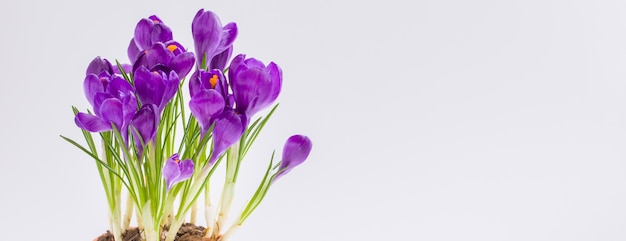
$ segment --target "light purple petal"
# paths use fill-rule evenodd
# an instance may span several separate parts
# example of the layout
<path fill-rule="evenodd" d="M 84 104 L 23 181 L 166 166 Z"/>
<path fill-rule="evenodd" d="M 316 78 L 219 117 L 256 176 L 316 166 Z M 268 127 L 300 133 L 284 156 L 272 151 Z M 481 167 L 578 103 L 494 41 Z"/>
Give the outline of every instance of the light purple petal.
<path fill-rule="evenodd" d="M 312 147 L 312 142 L 308 137 L 301 135 L 294 135 L 289 138 L 284 145 L 282 159 L 280 167 L 280 172 L 276 175 L 275 180 L 284 175 L 297 166 L 304 162 L 309 155 L 311 151 Z"/>
<path fill-rule="evenodd" d="M 176 71 L 181 78 L 183 78 L 189 73 L 192 68 L 194 64 L 195 60 L 194 54 L 191 52 L 185 52 L 172 58 L 168 65 L 172 70 Z"/>
<path fill-rule="evenodd" d="M 80 112 L 76 115 L 75 120 L 75 124 L 80 128 L 86 130 L 90 132 L 97 132 L 108 131 L 112 129 L 112 128 L 109 122 L 105 122 L 105 121 L 98 117 L 90 114 Z"/>
<path fill-rule="evenodd" d="M 137 24 L 135 29 L 134 36 L 134 40 L 139 50 L 144 50 L 149 48 L 152 44 L 152 28 L 154 24 L 153 20 L 147 19 L 141 19 Z"/>
<path fill-rule="evenodd" d="M 209 160 L 209 163 L 212 164 L 231 146 L 239 140 L 243 133 L 245 128 L 241 119 L 240 116 L 236 115 L 233 111 L 224 111 L 220 117 L 215 121 L 215 126 L 213 130 L 213 151 Z"/>
<path fill-rule="evenodd" d="M 135 42 L 134 38 L 132 38 L 127 49 L 127 54 L 131 64 L 134 64 L 141 51 Z"/>
<path fill-rule="evenodd" d="M 214 118 L 223 111 L 225 105 L 224 101 L 224 97 L 215 90 L 210 89 L 208 90 L 203 90 L 196 94 L 190 101 L 189 106 L 191 111 L 193 115 L 198 121 L 200 125 L 202 130 L 202 134 L 204 135 L 211 125 Z"/>
<path fill-rule="evenodd" d="M 207 66 L 210 63 L 211 59 L 215 54 L 215 52 L 219 45 L 223 29 L 222 30 L 222 25 L 217 15 L 210 11 L 204 11 L 204 9 L 200 9 L 195 16 L 192 22 L 192 32 L 197 58 L 197 65 L 200 67 L 204 55 L 206 55 Z"/>
<path fill-rule="evenodd" d="M 178 181 L 183 181 L 189 178 L 193 175 L 194 169 L 194 164 L 192 160 L 186 159 L 188 160 L 184 160 L 179 163 L 180 169 L 180 174 L 178 178 Z"/>
<path fill-rule="evenodd" d="M 179 175 L 180 177 L 180 171 L 179 164 L 176 162 L 180 160 L 177 154 L 175 154 L 167 160 L 164 165 L 162 170 L 162 174 L 164 178 L 166 181 L 167 190 L 169 191 L 173 185 L 175 180 Z"/>
<path fill-rule="evenodd" d="M 104 87 L 100 80 L 100 79 L 97 75 L 93 74 L 90 74 L 85 77 L 84 82 L 84 91 L 87 99 L 92 106 L 94 106 L 94 98 L 96 94 L 100 92 L 104 92 Z"/>

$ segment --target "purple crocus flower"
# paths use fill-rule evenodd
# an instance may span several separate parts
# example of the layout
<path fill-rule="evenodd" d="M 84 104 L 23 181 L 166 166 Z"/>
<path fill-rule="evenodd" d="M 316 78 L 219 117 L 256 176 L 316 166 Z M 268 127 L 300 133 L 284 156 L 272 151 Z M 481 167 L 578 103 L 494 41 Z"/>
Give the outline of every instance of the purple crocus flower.
<path fill-rule="evenodd" d="M 174 186 L 172 185 L 190 178 L 194 171 L 194 165 L 193 161 L 188 159 L 181 161 L 179 158 L 179 154 L 175 153 L 167 160 L 162 170 L 162 174 L 166 182 L 167 192 Z"/>
<path fill-rule="evenodd" d="M 149 48 L 155 43 L 159 42 L 163 43 L 173 39 L 172 30 L 166 25 L 157 17 L 158 16 L 153 15 L 149 17 L 142 19 L 137 23 L 134 34 L 134 38 L 131 41 L 128 48 L 128 56 L 130 60 L 134 63 L 138 56 L 140 52 Z"/>
<path fill-rule="evenodd" d="M 165 43 L 158 42 L 154 44 L 149 48 L 140 53 L 139 54 L 134 62 L 133 67 L 135 72 L 139 67 L 144 66 L 153 71 L 157 69 L 169 69 L 175 71 L 179 76 L 183 77 L 187 75 L 193 67 L 194 61 L 194 54 L 185 50 L 184 47 L 177 42 L 173 41 L 169 41 Z"/>
<path fill-rule="evenodd" d="M 222 26 L 221 22 L 218 16 L 213 12 L 200 9 L 195 16 L 192 22 L 192 32 L 196 53 L 197 66 L 201 66 L 203 59 L 206 59 L 206 69 L 223 69 L 232 52 L 232 44 L 236 38 L 237 34 L 237 24 L 230 22 L 226 26 Z M 214 62 L 214 58 L 218 56 Z"/>
<path fill-rule="evenodd" d="M 283 149 L 282 159 L 279 170 L 274 179 L 275 180 L 286 174 L 294 168 L 304 162 L 310 153 L 312 148 L 312 144 L 311 140 L 307 137 L 302 135 L 293 135 L 287 139 Z"/>
<path fill-rule="evenodd" d="M 245 114 L 247 118 L 251 118 L 256 113 L 272 104 L 277 98 L 281 90 L 282 78 L 282 71 L 279 66 L 272 62 L 266 66 L 260 61 L 253 58 L 246 59 L 244 54 L 235 57 L 232 61 L 229 68 L 229 75 L 230 85 L 232 89 L 237 112 Z"/>
<path fill-rule="evenodd" d="M 160 116 L 160 114 L 165 107 L 175 95 L 179 87 L 180 79 L 176 72 L 174 71 L 165 72 L 160 70 L 150 72 L 146 67 L 142 66 L 134 72 L 134 81 L 137 97 L 143 105 L 152 104 L 156 106 L 156 114 Z"/>

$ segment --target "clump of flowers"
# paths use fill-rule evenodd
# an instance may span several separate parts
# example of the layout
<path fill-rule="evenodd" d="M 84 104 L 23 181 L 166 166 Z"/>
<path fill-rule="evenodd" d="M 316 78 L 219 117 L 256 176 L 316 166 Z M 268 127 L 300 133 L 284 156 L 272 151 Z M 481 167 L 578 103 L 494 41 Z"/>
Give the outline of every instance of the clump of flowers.
<path fill-rule="evenodd" d="M 241 54 L 231 58 L 238 29 L 235 23 L 222 24 L 215 13 L 200 9 L 193 19 L 192 26 L 195 54 L 189 51 L 180 43 L 174 40 L 171 30 L 157 15 L 142 19 L 138 22 L 128 48 L 129 65 L 117 61 L 113 64 L 105 58 L 97 57 L 89 63 L 83 84 L 85 95 L 92 108 L 83 112 L 73 107 L 76 125 L 81 129 L 87 144 L 81 144 L 66 137 L 62 137 L 94 159 L 106 194 L 111 232 L 116 241 L 122 240 L 122 235 L 129 227 L 134 215 L 143 240 L 154 241 L 163 239 L 173 241 L 177 232 L 185 222 L 195 223 L 200 209 L 204 210 L 206 224 L 205 239 L 210 240 L 228 240 L 262 201 L 271 185 L 306 159 L 312 148 L 311 139 L 302 135 L 290 136 L 285 143 L 280 161 L 276 161 L 272 155 L 256 192 L 251 196 L 240 214 L 227 227 L 227 222 L 240 166 L 250 148 L 278 106 L 275 102 L 281 90 L 282 69 L 272 61 L 266 65 L 261 61 Z M 222 165 L 225 169 L 225 179 L 221 197 L 216 206 L 210 194 L 210 177 Z M 266 116 L 256 117 L 259 112 L 271 107 Z M 190 100 L 186 101 L 183 93 L 188 90 Z"/>

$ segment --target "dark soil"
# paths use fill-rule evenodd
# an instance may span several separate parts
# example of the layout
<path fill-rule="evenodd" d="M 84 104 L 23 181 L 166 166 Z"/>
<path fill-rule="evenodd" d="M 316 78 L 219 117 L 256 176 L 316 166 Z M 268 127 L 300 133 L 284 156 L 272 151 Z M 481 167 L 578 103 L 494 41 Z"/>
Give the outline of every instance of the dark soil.
<path fill-rule="evenodd" d="M 201 226 L 197 226 L 189 223 L 184 223 L 181 227 L 177 233 L 175 241 L 211 241 L 207 238 L 204 238 L 205 232 L 205 228 Z M 122 241 L 141 241 L 141 234 L 139 228 L 129 228 L 126 232 L 122 234 Z M 106 232 L 93 241 L 115 241 L 114 237 L 110 231 Z M 165 235 L 162 235 L 161 241 L 165 240 Z M 166 230 L 161 233 L 167 232 Z"/>

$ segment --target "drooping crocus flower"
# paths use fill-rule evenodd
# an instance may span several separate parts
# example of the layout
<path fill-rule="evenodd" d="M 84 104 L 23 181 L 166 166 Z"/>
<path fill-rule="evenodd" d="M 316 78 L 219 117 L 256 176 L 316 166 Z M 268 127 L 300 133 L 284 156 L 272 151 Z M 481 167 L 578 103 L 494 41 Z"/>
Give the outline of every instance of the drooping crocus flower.
<path fill-rule="evenodd" d="M 178 42 L 170 41 L 163 44 L 159 42 L 154 44 L 149 48 L 140 53 L 139 54 L 133 65 L 133 70 L 136 71 L 139 67 L 144 66 L 152 71 L 165 68 L 175 71 L 180 77 L 186 76 L 192 68 L 194 63 L 194 54 L 186 51 Z"/>
<path fill-rule="evenodd" d="M 175 95 L 179 87 L 180 79 L 176 72 L 172 71 L 166 72 L 159 70 L 150 72 L 146 67 L 142 66 L 134 72 L 134 82 L 136 91 L 136 95 L 142 105 L 151 104 L 156 105 L 156 114 L 159 115 L 165 107 Z"/>
<path fill-rule="evenodd" d="M 236 114 L 233 110 L 225 109 L 215 120 L 215 124 L 214 128 L 212 132 L 213 136 L 213 150 L 209 159 L 209 163 L 212 164 L 231 146 L 237 142 L 241 137 L 245 129 L 244 121 L 242 120 L 240 115 Z"/>
<path fill-rule="evenodd" d="M 282 71 L 279 66 L 272 62 L 266 66 L 260 61 L 253 58 L 246 59 L 244 54 L 235 57 L 231 62 L 229 69 L 229 79 L 232 90 L 237 112 L 245 114 L 247 118 L 251 118 L 256 113 L 272 104 L 277 98 L 281 90 L 282 78 Z"/>
<path fill-rule="evenodd" d="M 166 182 L 167 192 L 172 188 L 174 184 L 185 180 L 191 177 L 194 171 L 194 165 L 193 161 L 189 159 L 181 161 L 179 158 L 179 154 L 175 153 L 168 159 L 164 165 L 162 170 L 162 174 Z"/>
<path fill-rule="evenodd" d="M 289 137 L 284 146 L 283 151 L 281 164 L 278 172 L 274 179 L 275 180 L 291 171 L 295 167 L 299 165 L 304 162 L 310 153 L 312 148 L 312 144 L 311 140 L 307 137 L 302 135 L 294 135 Z"/>
<path fill-rule="evenodd" d="M 94 114 L 79 112 L 75 118 L 75 122 L 78 127 L 91 132 L 99 132 L 113 130 L 112 124 L 116 125 L 116 127 L 120 132 L 126 143 L 128 135 L 127 131 L 130 121 L 136 112 L 137 104 L 134 94 L 134 90 L 131 85 L 119 76 L 114 76 L 112 80 L 105 87 L 100 78 L 93 74 L 89 74 L 85 79 L 84 83 L 86 96 L 92 105 L 94 110 Z"/>
<path fill-rule="evenodd" d="M 130 124 L 132 133 L 134 138 L 137 150 L 138 157 L 141 157 L 143 153 L 143 147 L 155 139 L 158 126 L 158 122 L 157 115 L 155 111 L 156 106 L 152 104 L 146 104 L 141 107 L 133 117 Z"/>
<path fill-rule="evenodd" d="M 192 22 L 192 34 L 194 41 L 197 65 L 200 70 L 203 59 L 206 61 L 206 70 L 217 69 L 223 70 L 228 59 L 232 51 L 232 44 L 236 38 L 237 34 L 237 25 L 231 22 L 224 26 L 222 24 L 218 16 L 213 12 L 200 9 L 195 16 Z M 218 59 L 214 63 L 213 59 L 218 55 L 220 55 Z"/>

